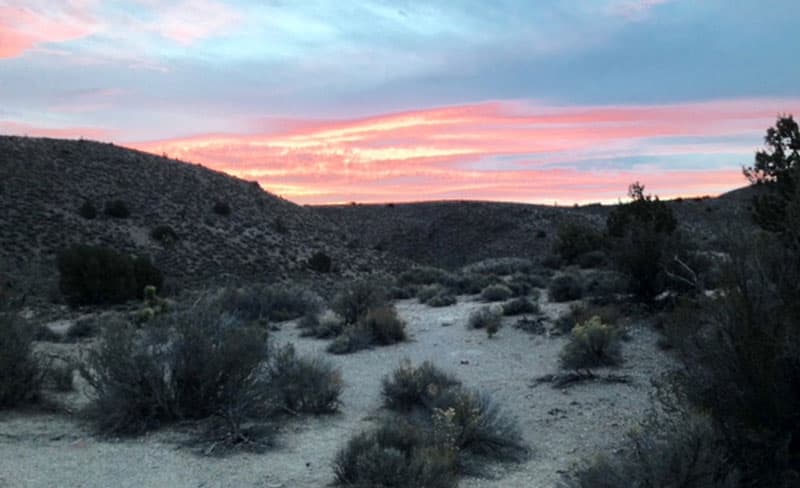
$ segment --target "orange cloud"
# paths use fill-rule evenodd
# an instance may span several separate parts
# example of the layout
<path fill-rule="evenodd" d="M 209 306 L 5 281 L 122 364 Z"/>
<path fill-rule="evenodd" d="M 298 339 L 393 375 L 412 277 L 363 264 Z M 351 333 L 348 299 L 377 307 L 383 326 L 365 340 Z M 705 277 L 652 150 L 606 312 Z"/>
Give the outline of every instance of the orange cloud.
<path fill-rule="evenodd" d="M 745 184 L 739 168 L 746 159 L 747 148 L 723 142 L 704 143 L 708 137 L 751 137 L 755 148 L 761 135 L 780 110 L 800 109 L 799 100 L 737 100 L 657 106 L 604 107 L 548 107 L 496 102 L 404 112 L 360 119 L 301 123 L 279 131 L 252 135 L 215 134 L 135 144 L 136 148 L 202 164 L 247 179 L 259 181 L 266 189 L 303 204 L 349 201 L 401 201 L 459 198 L 539 202 L 562 202 L 613 201 L 623 195 L 630 181 L 641 180 L 662 197 L 720 193 Z M 736 154 L 728 169 L 673 170 L 658 164 L 660 156 L 694 155 Z M 581 169 L 585 162 L 599 156 L 604 160 L 640 156 L 649 157 L 646 169 Z M 680 143 L 668 141 L 680 137 Z"/>

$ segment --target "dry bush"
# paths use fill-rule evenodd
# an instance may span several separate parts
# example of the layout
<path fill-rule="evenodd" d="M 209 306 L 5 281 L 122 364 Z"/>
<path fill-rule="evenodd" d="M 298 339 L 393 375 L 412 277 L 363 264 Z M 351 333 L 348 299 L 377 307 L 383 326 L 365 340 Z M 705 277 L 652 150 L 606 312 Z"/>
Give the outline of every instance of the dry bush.
<path fill-rule="evenodd" d="M 405 422 L 387 419 L 382 421 L 375 429 L 359 434 L 349 440 L 346 446 L 337 453 L 334 462 L 334 472 L 337 486 L 399 488 L 415 487 L 436 488 L 455 488 L 457 484 L 457 470 L 455 453 L 451 447 L 445 444 L 435 442 L 430 435 L 414 425 Z"/>
<path fill-rule="evenodd" d="M 492 306 L 484 306 L 471 313 L 467 322 L 468 328 L 475 329 L 499 329 L 501 323 L 502 317 L 500 310 Z"/>
<path fill-rule="evenodd" d="M 462 384 L 455 377 L 438 369 L 428 360 L 416 367 L 406 359 L 393 373 L 382 380 L 382 390 L 383 402 L 386 407 L 393 410 L 406 411 L 416 407 L 423 407 L 432 405 L 432 401 L 438 394 L 451 387 Z"/>
<path fill-rule="evenodd" d="M 562 484 L 562 488 L 618 488 L 622 487 L 641 488 L 665 487 L 706 488 L 736 488 L 741 486 L 737 471 L 719 448 L 719 441 L 708 419 L 692 415 L 688 422 L 683 418 L 665 425 L 647 426 L 643 429 L 630 433 L 626 448 L 621 454 L 611 458 L 602 456 L 568 476 Z"/>
<path fill-rule="evenodd" d="M 549 299 L 554 302 L 560 302 L 571 301 L 579 299 L 583 296 L 583 287 L 578 277 L 568 274 L 563 274 L 555 277 L 550 283 L 548 289 Z"/>
<path fill-rule="evenodd" d="M 540 309 L 538 305 L 529 299 L 525 298 L 517 298 L 508 302 L 503 305 L 503 315 L 507 316 L 511 316 L 527 314 L 536 314 L 540 313 Z"/>
<path fill-rule="evenodd" d="M 373 280 L 358 280 L 348 284 L 341 289 L 334 298 L 331 304 L 332 310 L 340 316 L 346 324 L 354 324 L 366 315 L 369 309 L 379 307 L 385 305 L 388 301 L 386 289 L 380 284 Z"/>
<path fill-rule="evenodd" d="M 560 363 L 563 368 L 576 370 L 604 366 L 612 366 L 617 365 L 622 361 L 621 352 L 621 338 L 620 331 L 617 327 L 604 323 L 596 316 L 583 323 L 576 325 L 571 332 L 570 339 L 565 345 L 560 355 Z"/>
<path fill-rule="evenodd" d="M 25 402 L 33 401 L 38 398 L 42 380 L 43 372 L 33 354 L 32 334 L 21 324 L 15 321 L 11 313 L 0 312 L 0 373 L 0 409 L 13 407 Z"/>
<path fill-rule="evenodd" d="M 494 284 L 496 285 L 491 285 L 485 288 L 481 291 L 481 299 L 486 302 L 492 302 L 503 301 L 509 299 L 513 294 L 512 290 L 507 287 L 507 286 L 499 284 Z"/>
<path fill-rule="evenodd" d="M 317 295 L 300 286 L 291 284 L 273 284 L 271 285 L 255 285 L 243 288 L 229 288 L 223 291 L 219 299 L 224 311 L 235 315 L 243 320 L 250 322 L 265 319 L 273 321 L 284 321 L 298 318 L 308 313 L 318 313 L 322 306 L 322 301 Z"/>

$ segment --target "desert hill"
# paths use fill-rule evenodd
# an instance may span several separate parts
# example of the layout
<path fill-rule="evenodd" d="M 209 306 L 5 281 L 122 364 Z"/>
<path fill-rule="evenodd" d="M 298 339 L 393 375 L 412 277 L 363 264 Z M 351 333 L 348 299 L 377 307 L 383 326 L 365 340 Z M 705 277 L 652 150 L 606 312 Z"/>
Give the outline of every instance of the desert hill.
<path fill-rule="evenodd" d="M 353 236 L 360 236 L 356 244 L 388 252 L 397 256 L 430 265 L 452 268 L 489 258 L 507 257 L 540 258 L 550 252 L 559 227 L 568 222 L 581 222 L 603 229 L 608 213 L 616 206 L 595 204 L 573 207 L 560 207 L 544 205 L 467 201 L 443 201 L 405 204 L 367 204 L 318 206 L 316 210 Z M 722 233 L 738 225 L 751 225 L 749 206 L 755 188 L 746 187 L 724 194 L 717 198 L 697 198 L 672 200 L 668 202 L 684 231 L 704 243 L 714 243 Z"/>
<path fill-rule="evenodd" d="M 22 272 L 38 262 L 52 268 L 53 258 L 59 250 L 76 243 L 108 246 L 120 251 L 148 255 L 164 272 L 169 279 L 196 284 L 227 277 L 267 280 L 313 275 L 306 262 L 316 251 L 331 256 L 335 274 L 348 274 L 383 266 L 383 257 L 371 250 L 353 250 L 346 247 L 347 237 L 317 213 L 264 191 L 256 183 L 245 181 L 199 166 L 98 142 L 14 137 L 0 137 L 0 259 L 8 272 Z M 126 218 L 115 218 L 104 213 L 105 204 L 121 201 L 131 214 Z M 158 226 L 169 226 L 177 237 L 158 240 L 150 234 Z M 96 218 L 85 218 L 79 210 L 87 203 L 96 209 Z"/>

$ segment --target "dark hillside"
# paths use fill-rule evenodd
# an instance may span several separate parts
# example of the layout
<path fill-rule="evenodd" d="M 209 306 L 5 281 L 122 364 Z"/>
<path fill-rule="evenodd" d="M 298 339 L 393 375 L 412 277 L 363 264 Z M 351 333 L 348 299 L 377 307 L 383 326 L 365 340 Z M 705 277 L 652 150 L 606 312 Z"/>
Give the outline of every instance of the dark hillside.
<path fill-rule="evenodd" d="M 119 251 L 149 255 L 172 281 L 205 285 L 208 280 L 229 277 L 264 280 L 311 275 L 305 262 L 314 252 L 321 251 L 331 256 L 336 272 L 347 273 L 373 269 L 384 265 L 376 252 L 347 249 L 342 233 L 314 212 L 265 192 L 255 183 L 245 181 L 202 167 L 98 142 L 12 137 L 0 137 L 0 258 L 12 274 L 39 262 L 50 263 L 59 250 L 76 243 L 104 245 Z M 104 212 L 107 202 L 120 201 L 130 214 L 127 218 L 112 217 Z M 87 203 L 96 210 L 96 217 L 90 219 L 81 215 L 81 207 Z M 158 226 L 164 226 L 160 237 L 151 234 Z"/>

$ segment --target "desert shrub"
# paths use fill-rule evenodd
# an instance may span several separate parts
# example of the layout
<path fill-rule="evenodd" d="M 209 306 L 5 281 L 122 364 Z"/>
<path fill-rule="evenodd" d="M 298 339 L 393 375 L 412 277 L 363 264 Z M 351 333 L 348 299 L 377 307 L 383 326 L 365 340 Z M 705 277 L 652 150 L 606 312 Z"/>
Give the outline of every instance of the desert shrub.
<path fill-rule="evenodd" d="M 503 305 L 503 315 L 508 316 L 512 316 L 526 314 L 537 314 L 540 312 L 539 305 L 526 298 L 517 298 L 508 302 Z"/>
<path fill-rule="evenodd" d="M 404 360 L 399 367 L 392 372 L 391 376 L 384 377 L 382 381 L 382 393 L 384 405 L 391 410 L 406 411 L 416 407 L 430 407 L 434 398 L 446 389 L 462 384 L 453 376 L 440 370 L 431 361 L 426 361 L 415 367 L 408 360 Z"/>
<path fill-rule="evenodd" d="M 593 300 L 600 301 L 612 302 L 619 299 L 619 295 L 627 295 L 629 289 L 630 289 L 627 277 L 619 272 L 610 270 L 595 270 L 584 275 L 586 284 L 584 288 L 585 293 Z"/>
<path fill-rule="evenodd" d="M 229 434 L 241 441 L 241 424 L 249 417 L 263 415 L 273 407 L 263 375 L 259 374 L 266 366 L 268 355 L 266 332 L 259 328 L 243 326 L 230 316 L 221 315 L 215 307 L 204 304 L 182 314 L 173 313 L 158 319 L 162 324 L 139 332 L 130 327 L 105 328 L 98 347 L 89 351 L 85 363 L 80 370 L 81 374 L 94 389 L 94 398 L 89 411 L 90 417 L 101 432 L 119 434 L 136 434 L 175 420 L 218 417 L 229 427 Z"/>
<path fill-rule="evenodd" d="M 446 289 L 442 286 L 438 284 L 433 284 L 429 285 L 425 285 L 419 288 L 416 294 L 416 296 L 420 303 L 427 303 L 436 296 L 446 291 Z"/>
<path fill-rule="evenodd" d="M 301 336 L 307 337 L 311 336 L 320 339 L 325 339 L 338 337 L 344 332 L 345 326 L 344 322 L 337 316 L 331 313 L 327 313 L 318 317 L 314 314 L 315 319 L 303 319 L 299 325 L 302 329 Z"/>
<path fill-rule="evenodd" d="M 291 284 L 273 284 L 271 285 L 255 285 L 243 288 L 229 288 L 224 290 L 219 300 L 223 310 L 236 316 L 246 321 L 256 321 L 262 319 L 266 319 L 274 321 L 284 321 L 298 318 L 308 313 L 318 313 L 322 305 L 321 300 L 317 295 L 300 286 Z"/>
<path fill-rule="evenodd" d="M 401 285 L 426 285 L 439 284 L 447 286 L 451 284 L 454 279 L 448 272 L 443 269 L 425 266 L 414 267 L 403 272 L 398 277 L 398 283 Z"/>
<path fill-rule="evenodd" d="M 9 408 L 38 398 L 42 379 L 43 373 L 33 353 L 33 336 L 23 325 L 15 321 L 10 313 L 0 312 L 0 372 L 0 409 Z"/>
<path fill-rule="evenodd" d="M 331 413 L 337 411 L 339 406 L 339 399 L 343 386 L 340 371 L 334 368 L 330 363 L 318 358 L 297 357 L 293 346 L 290 344 L 274 351 L 269 365 L 270 387 L 274 394 L 275 400 L 283 407 L 292 412 L 305 413 Z"/>
<path fill-rule="evenodd" d="M 350 353 L 376 345 L 385 346 L 406 340 L 405 324 L 397 315 L 396 309 L 389 304 L 376 307 L 370 308 L 364 316 L 356 323 L 345 326 L 343 332 L 329 346 L 328 351 L 337 354 L 343 354 Z"/>
<path fill-rule="evenodd" d="M 536 274 L 528 274 L 516 273 L 504 284 L 511 290 L 514 297 L 524 297 L 532 294 L 533 293 L 539 293 L 534 289 L 539 288 L 546 288 L 547 284 L 546 280 Z"/>
<path fill-rule="evenodd" d="M 108 216 L 113 218 L 124 219 L 130 217 L 130 212 L 125 202 L 121 200 L 112 200 L 105 203 L 104 212 Z"/>
<path fill-rule="evenodd" d="M 150 233 L 150 237 L 154 240 L 159 242 L 163 244 L 171 244 L 175 242 L 179 239 L 177 232 L 169 225 L 163 224 L 165 225 L 160 225 L 153 228 Z"/>
<path fill-rule="evenodd" d="M 512 291 L 508 287 L 504 285 L 497 284 L 495 285 L 491 285 L 483 289 L 481 293 L 481 298 L 483 301 L 490 302 L 503 301 L 508 299 L 513 295 Z"/>
<path fill-rule="evenodd" d="M 594 250 L 582 254 L 577 257 L 576 262 L 578 266 L 584 269 L 601 267 L 605 265 L 607 261 L 607 256 L 603 250 Z"/>
<path fill-rule="evenodd" d="M 601 366 L 612 366 L 617 365 L 622 361 L 621 352 L 621 336 L 618 328 L 602 322 L 599 317 L 595 316 L 583 323 L 576 325 L 571 332 L 570 339 L 564 346 L 560 355 L 560 365 L 566 369 L 586 369 Z"/>
<path fill-rule="evenodd" d="M 108 248 L 83 245 L 76 245 L 60 252 L 57 259 L 59 274 L 59 287 L 67 302 L 72 305 L 123 303 L 128 300 L 143 297 L 144 286 L 151 285 L 161 288 L 163 282 L 163 274 L 145 257 L 131 257 Z"/>
<path fill-rule="evenodd" d="M 575 326 L 585 322 L 596 316 L 599 317 L 602 323 L 616 326 L 622 318 L 622 312 L 618 306 L 614 305 L 603 305 L 581 304 L 571 306 L 568 312 L 557 319 L 555 323 L 555 329 L 560 332 L 566 334 L 570 333 Z"/>
<path fill-rule="evenodd" d="M 444 291 L 439 293 L 427 301 L 426 304 L 432 307 L 445 307 L 457 304 L 457 297 L 448 291 Z"/>
<path fill-rule="evenodd" d="M 554 270 L 558 270 L 565 264 L 559 254 L 548 254 L 541 258 L 540 264 L 547 269 Z"/>
<path fill-rule="evenodd" d="M 571 264 L 576 262 L 580 256 L 584 255 L 602 248 L 604 244 L 604 239 L 602 233 L 590 225 L 585 223 L 571 222 L 559 227 L 557 236 L 553 250 L 557 254 L 567 263 Z"/>
<path fill-rule="evenodd" d="M 222 216 L 229 216 L 231 213 L 231 208 L 229 204 L 225 202 L 221 201 L 216 201 L 212 207 L 212 211 L 216 214 Z"/>
<path fill-rule="evenodd" d="M 413 285 L 406 285 L 404 286 L 393 286 L 389 291 L 389 297 L 394 300 L 398 300 L 409 299 L 416 297 L 417 293 L 417 288 Z"/>
<path fill-rule="evenodd" d="M 312 270 L 319 273 L 327 273 L 331 271 L 332 267 L 332 260 L 328 255 L 321 251 L 317 251 L 309 258 L 308 263 L 308 267 Z"/>
<path fill-rule="evenodd" d="M 383 420 L 377 428 L 357 435 L 349 440 L 346 446 L 338 452 L 334 460 L 334 472 L 337 486 L 398 488 L 413 487 L 440 488 L 455 488 L 457 484 L 457 470 L 455 453 L 450 446 L 433 442 L 427 434 L 421 431 L 419 427 L 403 421 Z"/>
<path fill-rule="evenodd" d="M 797 299 L 800 289 L 800 253 L 786 246 L 778 236 L 757 237 L 743 236 L 731 243 L 730 261 L 726 269 L 723 291 L 718 298 L 703 303 L 681 328 L 688 333 L 680 348 L 686 367 L 683 378 L 692 403 L 710 414 L 734 463 L 742 468 L 745 483 L 758 482 L 758 486 L 780 486 L 783 478 L 800 472 L 800 365 L 800 305 Z"/>
<path fill-rule="evenodd" d="M 467 326 L 472 329 L 492 329 L 490 328 L 499 329 L 502 317 L 502 316 L 500 311 L 494 307 L 486 306 L 478 309 L 469 315 Z"/>
<path fill-rule="evenodd" d="M 359 321 L 366 314 L 369 309 L 379 307 L 387 303 L 387 293 L 384 287 L 380 284 L 371 280 L 357 280 L 347 285 L 340 290 L 334 298 L 331 304 L 331 308 L 335 312 L 348 324 L 353 324 Z"/>
<path fill-rule="evenodd" d="M 97 216 L 97 210 L 93 204 L 90 200 L 85 200 L 79 208 L 77 213 L 83 218 L 89 220 L 95 219 Z"/>
<path fill-rule="evenodd" d="M 719 440 L 710 422 L 702 417 L 692 416 L 689 421 L 672 422 L 668 425 L 647 426 L 643 429 L 631 432 L 628 439 L 628 446 L 613 458 L 601 456 L 566 478 L 561 486 L 565 488 L 617 488 L 622 487 L 641 488 L 664 487 L 707 488 L 739 488 L 739 475 L 719 447 Z"/>
<path fill-rule="evenodd" d="M 380 345 L 389 345 L 406 340 L 405 323 L 399 318 L 395 307 L 391 305 L 383 305 L 385 306 L 376 307 L 369 309 L 363 320 L 363 324 L 371 331 L 374 342 Z"/>
<path fill-rule="evenodd" d="M 637 182 L 629 186 L 629 195 L 632 199 L 630 203 L 620 205 L 609 214 L 606 225 L 610 243 L 612 260 L 617 269 L 629 277 L 630 291 L 641 301 L 650 302 L 667 287 L 667 278 L 665 270 L 673 256 L 684 253 L 680 235 L 676 233 L 677 223 L 669 206 L 655 197 L 644 195 L 644 186 Z"/>
<path fill-rule="evenodd" d="M 550 283 L 548 289 L 549 299 L 554 302 L 560 302 L 571 301 L 579 299 L 583 296 L 583 288 L 578 278 L 571 274 L 563 274 L 555 277 Z"/>
<path fill-rule="evenodd" d="M 478 274 L 503 276 L 518 273 L 529 273 L 534 267 L 531 260 L 523 258 L 515 258 L 507 257 L 505 258 L 491 258 L 467 265 L 462 268 L 462 272 L 466 274 Z"/>
<path fill-rule="evenodd" d="M 333 354 L 347 354 L 370 348 L 373 344 L 373 340 L 372 331 L 362 323 L 359 322 L 354 324 L 348 324 L 344 325 L 341 333 L 335 337 L 333 341 L 328 346 L 326 350 Z"/>
<path fill-rule="evenodd" d="M 479 293 L 486 287 L 499 282 L 501 280 L 495 275 L 489 275 L 470 272 L 457 276 L 454 289 L 463 294 L 475 294 Z"/>
<path fill-rule="evenodd" d="M 501 461 L 521 461 L 527 453 L 520 431 L 514 419 L 503 412 L 499 407 L 488 395 L 458 387 L 447 389 L 432 399 L 433 411 L 445 412 L 454 427 L 455 445 L 458 449 L 483 458 Z"/>

